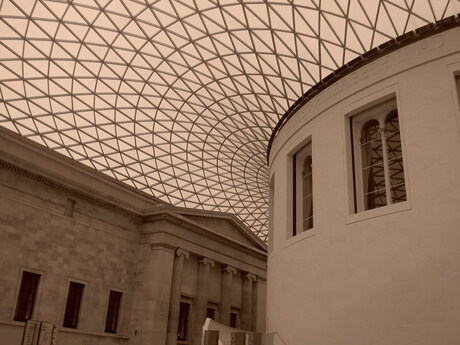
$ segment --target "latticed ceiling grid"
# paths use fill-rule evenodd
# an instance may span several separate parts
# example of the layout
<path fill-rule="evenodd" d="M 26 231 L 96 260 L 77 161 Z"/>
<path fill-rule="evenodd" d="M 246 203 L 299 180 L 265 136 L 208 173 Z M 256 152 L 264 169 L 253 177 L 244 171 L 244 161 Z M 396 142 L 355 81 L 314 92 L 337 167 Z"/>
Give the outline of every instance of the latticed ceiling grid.
<path fill-rule="evenodd" d="M 306 91 L 324 77 L 358 55 L 392 38 L 426 24 L 457 13 L 460 8 L 457 0 L 304 0 L 300 1 L 172 0 L 147 1 L 93 0 L 2 0 L 0 7 L 0 124 L 59 152 L 175 205 L 235 213 L 263 240 L 267 236 L 268 191 L 266 149 L 269 136 L 282 114 Z"/>

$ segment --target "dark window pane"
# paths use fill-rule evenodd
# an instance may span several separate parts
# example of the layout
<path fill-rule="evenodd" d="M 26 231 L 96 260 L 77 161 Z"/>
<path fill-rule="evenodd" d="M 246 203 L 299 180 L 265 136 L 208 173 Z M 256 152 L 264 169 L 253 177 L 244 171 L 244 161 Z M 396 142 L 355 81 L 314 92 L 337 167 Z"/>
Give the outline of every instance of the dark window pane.
<path fill-rule="evenodd" d="M 120 306 L 122 294 L 121 292 L 114 291 L 110 291 L 109 298 L 106 321 L 105 330 L 105 332 L 112 333 L 116 333 L 117 327 L 118 318 Z"/>
<path fill-rule="evenodd" d="M 364 125 L 361 134 L 362 173 L 363 183 L 363 191 L 365 203 L 365 209 L 368 210 L 386 205 L 385 174 L 382 139 L 380 133 L 379 123 L 375 120 L 371 120 Z"/>
<path fill-rule="evenodd" d="M 386 191 L 387 190 L 384 189 L 380 190 L 376 190 L 371 193 L 366 194 L 364 195 L 365 201 L 366 210 L 368 210 L 378 208 L 386 205 L 387 204 L 386 197 Z"/>
<path fill-rule="evenodd" d="M 215 309 L 213 308 L 207 308 L 207 318 L 215 319 Z"/>
<path fill-rule="evenodd" d="M 311 156 L 307 156 L 304 162 L 302 175 L 303 179 L 303 231 L 313 228 L 313 205 L 312 182 L 312 160 Z"/>
<path fill-rule="evenodd" d="M 66 307 L 63 326 L 70 328 L 77 328 L 78 318 L 82 295 L 83 293 L 84 285 L 79 283 L 71 282 L 69 288 Z"/>
<path fill-rule="evenodd" d="M 19 321 L 25 321 L 31 319 L 34 305 L 35 299 L 40 277 L 40 275 L 33 273 L 24 271 L 23 274 L 20 289 L 15 313 L 14 320 Z"/>
<path fill-rule="evenodd" d="M 188 319 L 190 306 L 188 303 L 180 302 L 180 307 L 178 325 L 178 329 L 177 340 L 187 340 Z"/>
<path fill-rule="evenodd" d="M 394 111 L 387 117 L 385 126 L 386 132 L 386 138 L 388 157 L 389 162 L 388 162 L 390 186 L 391 190 L 391 198 L 392 204 L 406 200 L 406 195 L 404 173 L 402 154 L 402 149 L 398 117 L 398 113 Z"/>
<path fill-rule="evenodd" d="M 237 328 L 237 321 L 238 317 L 237 313 L 232 313 L 234 312 L 230 313 L 230 327 L 235 328 Z"/>

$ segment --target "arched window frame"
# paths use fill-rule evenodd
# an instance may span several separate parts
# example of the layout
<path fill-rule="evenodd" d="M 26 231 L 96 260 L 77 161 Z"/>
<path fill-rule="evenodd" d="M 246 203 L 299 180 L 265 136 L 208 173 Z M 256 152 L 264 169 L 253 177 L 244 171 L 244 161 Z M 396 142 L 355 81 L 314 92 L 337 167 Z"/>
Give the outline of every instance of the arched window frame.
<path fill-rule="evenodd" d="M 405 171 L 404 164 L 402 144 L 400 133 L 399 116 L 395 98 L 372 107 L 352 117 L 351 122 L 353 145 L 354 188 L 355 194 L 355 213 L 357 213 L 393 204 L 407 200 Z M 363 147 L 367 142 L 363 135 L 363 128 L 373 121 L 378 122 L 378 126 L 379 142 L 382 148 L 381 152 L 382 156 L 382 171 L 384 175 L 384 180 L 380 182 L 384 185 L 384 191 L 381 189 L 385 196 L 385 202 L 370 203 L 368 195 L 377 193 L 369 193 L 365 186 L 368 177 L 366 175 L 366 160 Z M 396 192 L 392 189 L 394 177 L 393 177 L 394 165 L 394 157 L 389 157 L 388 138 L 397 135 L 399 138 L 399 152 L 398 163 L 401 168 L 398 174 L 398 178 L 403 181 L 399 186 L 399 197 L 396 197 Z M 387 127 L 388 119 L 396 115 L 398 119 L 398 131 L 390 132 Z"/>

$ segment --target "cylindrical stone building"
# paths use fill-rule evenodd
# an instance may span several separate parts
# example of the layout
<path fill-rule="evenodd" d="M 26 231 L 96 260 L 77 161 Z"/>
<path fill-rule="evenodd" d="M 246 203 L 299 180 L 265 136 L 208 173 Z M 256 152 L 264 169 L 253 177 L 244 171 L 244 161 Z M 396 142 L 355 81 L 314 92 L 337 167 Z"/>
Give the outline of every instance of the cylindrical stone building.
<path fill-rule="evenodd" d="M 452 17 L 442 22 L 427 26 L 391 41 L 354 60 L 326 78 L 301 98 L 287 113 L 275 131 L 269 148 L 270 180 L 270 233 L 269 237 L 267 331 L 274 334 L 275 344 L 304 345 L 407 345 L 460 344 L 460 115 L 459 99 L 460 79 L 460 30 L 458 17 Z"/>

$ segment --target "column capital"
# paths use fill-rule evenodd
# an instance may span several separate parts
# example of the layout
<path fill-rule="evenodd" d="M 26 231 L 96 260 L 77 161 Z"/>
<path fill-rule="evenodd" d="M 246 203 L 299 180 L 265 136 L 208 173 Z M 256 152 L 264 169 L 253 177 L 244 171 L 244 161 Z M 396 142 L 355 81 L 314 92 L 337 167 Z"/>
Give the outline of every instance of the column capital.
<path fill-rule="evenodd" d="M 201 258 L 199 261 L 198 260 L 199 264 L 202 264 L 206 266 L 210 266 L 210 268 L 214 267 L 215 265 L 215 264 L 214 260 L 210 259 L 206 257 Z"/>
<path fill-rule="evenodd" d="M 254 274 L 249 272 L 242 274 L 242 277 L 252 281 L 256 281 L 257 280 L 257 276 Z"/>
<path fill-rule="evenodd" d="M 185 259 L 188 259 L 190 257 L 190 253 L 186 250 L 181 248 L 177 248 L 176 251 L 176 255 L 180 257 L 180 256 L 184 256 Z"/>
<path fill-rule="evenodd" d="M 234 267 L 229 265 L 225 265 L 222 267 L 222 271 L 224 271 L 230 273 L 234 275 L 236 275 L 237 271 L 238 270 Z"/>

